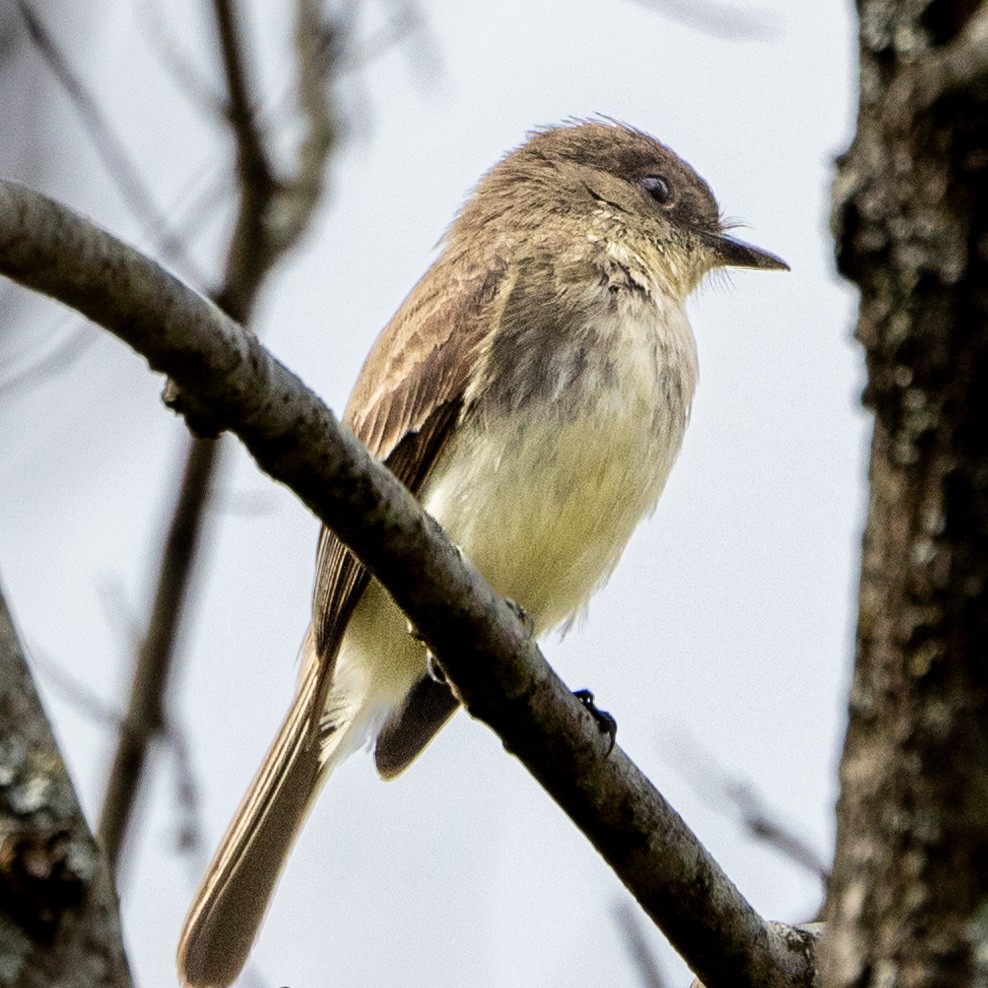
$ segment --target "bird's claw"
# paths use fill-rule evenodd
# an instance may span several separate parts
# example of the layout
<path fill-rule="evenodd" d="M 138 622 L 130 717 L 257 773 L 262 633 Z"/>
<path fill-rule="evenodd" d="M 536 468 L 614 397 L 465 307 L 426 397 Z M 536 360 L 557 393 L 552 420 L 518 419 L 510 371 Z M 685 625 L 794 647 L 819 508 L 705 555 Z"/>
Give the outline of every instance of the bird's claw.
<path fill-rule="evenodd" d="M 574 695 L 593 718 L 602 734 L 606 734 L 609 739 L 609 745 L 606 754 L 610 755 L 614 748 L 616 742 L 617 724 L 616 720 L 609 712 L 600 710 L 595 704 L 594 695 L 589 689 L 574 691 Z"/>

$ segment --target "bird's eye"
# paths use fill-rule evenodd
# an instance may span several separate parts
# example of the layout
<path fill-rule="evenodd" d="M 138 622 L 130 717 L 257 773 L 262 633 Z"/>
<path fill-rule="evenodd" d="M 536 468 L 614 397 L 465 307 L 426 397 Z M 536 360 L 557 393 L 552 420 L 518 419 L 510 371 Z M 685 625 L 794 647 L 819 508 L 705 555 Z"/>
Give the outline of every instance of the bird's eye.
<path fill-rule="evenodd" d="M 668 205 L 672 202 L 673 196 L 672 189 L 668 179 L 660 175 L 648 175 L 642 179 L 642 186 L 646 193 L 660 205 Z"/>

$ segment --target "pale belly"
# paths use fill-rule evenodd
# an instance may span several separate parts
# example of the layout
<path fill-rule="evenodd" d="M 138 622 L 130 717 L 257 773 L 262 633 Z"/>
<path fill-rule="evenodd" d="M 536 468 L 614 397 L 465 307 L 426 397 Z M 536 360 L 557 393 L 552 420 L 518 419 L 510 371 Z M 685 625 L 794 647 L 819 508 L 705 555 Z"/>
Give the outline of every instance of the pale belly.
<path fill-rule="evenodd" d="M 647 430 L 644 424 L 604 417 L 555 423 L 549 418 L 522 434 L 504 425 L 479 432 L 465 428 L 447 451 L 423 491 L 423 505 L 498 592 L 518 603 L 533 620 L 538 637 L 570 621 L 611 573 L 638 522 L 655 507 L 682 439 L 682 425 L 670 423 L 670 429 Z M 425 671 L 426 650 L 411 633 L 407 620 L 376 580 L 367 589 L 350 622 L 337 662 L 335 695 L 341 703 L 353 695 L 373 698 L 365 710 L 367 721 L 359 736 L 371 734 Z"/>
<path fill-rule="evenodd" d="M 462 432 L 423 492 L 423 504 L 499 593 L 519 603 L 535 622 L 536 634 L 543 634 L 570 620 L 611 573 L 638 522 L 655 507 L 680 444 L 683 429 L 674 427 L 655 434 L 653 417 L 606 414 L 565 421 L 537 417 L 523 430 L 504 421 Z"/>
<path fill-rule="evenodd" d="M 638 523 L 655 507 L 683 440 L 696 373 L 692 334 L 679 311 L 666 316 L 665 330 L 656 333 L 654 320 L 638 324 L 620 319 L 598 327 L 603 344 L 594 351 L 577 380 L 562 373 L 543 401 L 512 409 L 482 396 L 443 451 L 420 494 L 423 505 L 498 592 L 519 604 L 533 620 L 537 636 L 570 622 L 611 573 Z M 372 583 L 355 611 L 340 649 L 336 678 L 342 692 L 372 696 L 373 722 L 401 699 L 425 669 L 425 649 L 409 632 L 407 621 L 377 582 Z M 573 367 L 567 358 L 559 366 Z"/>

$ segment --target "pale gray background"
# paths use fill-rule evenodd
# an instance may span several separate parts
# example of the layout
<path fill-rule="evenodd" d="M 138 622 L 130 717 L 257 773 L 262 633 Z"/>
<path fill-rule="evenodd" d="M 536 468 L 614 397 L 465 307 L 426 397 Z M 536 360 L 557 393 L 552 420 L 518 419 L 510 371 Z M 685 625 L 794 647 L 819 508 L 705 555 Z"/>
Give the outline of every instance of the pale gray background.
<path fill-rule="evenodd" d="M 743 235 L 788 259 L 792 274 L 740 272 L 701 291 L 690 307 L 700 351 L 701 383 L 685 448 L 656 515 L 642 527 L 587 619 L 545 653 L 573 688 L 589 686 L 620 723 L 619 741 L 679 809 L 756 907 L 769 917 L 793 921 L 811 917 L 820 901 L 816 880 L 740 835 L 725 806 L 709 805 L 680 770 L 697 744 L 756 785 L 798 831 L 829 856 L 865 486 L 861 355 L 850 339 L 855 298 L 835 277 L 827 228 L 832 160 L 852 134 L 854 83 L 850 4 L 759 1 L 769 32 L 757 40 L 716 37 L 635 2 L 422 2 L 429 27 L 348 79 L 343 104 L 352 137 L 330 171 L 331 195 L 312 236 L 267 285 L 256 325 L 273 351 L 339 410 L 375 335 L 434 255 L 430 250 L 476 177 L 533 125 L 601 112 L 629 121 L 672 145 L 710 181 L 725 212 L 749 224 Z M 460 714 L 407 776 L 383 786 L 365 756 L 356 756 L 333 778 L 295 851 L 254 955 L 255 983 L 270 985 L 600 986 L 637 984 L 614 914 L 626 893 L 584 840 L 487 730 Z M 132 625 L 141 623 L 185 429 L 157 400 L 161 385 L 121 344 L 92 330 L 74 362 L 26 385 L 10 382 L 79 331 L 79 321 L 3 288 L 6 316 L 0 335 L 0 570 L 22 633 L 43 666 L 39 674 L 87 811 L 97 812 L 112 732 L 57 684 L 54 663 L 108 703 L 119 703 Z M 213 511 L 173 697 L 175 725 L 186 737 L 201 795 L 207 853 L 219 837 L 287 706 L 307 616 L 317 524 L 287 492 L 265 480 L 232 442 L 226 450 L 220 511 Z M 173 216 L 230 163 L 223 128 L 177 89 L 149 38 L 166 36 L 217 86 L 206 2 L 161 4 L 166 32 L 129 0 L 40 4 L 166 209 Z M 46 189 L 137 244 L 153 246 L 109 183 L 78 120 L 33 53 L 22 47 L 5 68 L 3 171 Z M 175 758 L 161 747 L 122 875 L 123 916 L 135 972 L 142 986 L 173 984 L 174 943 L 203 861 L 178 855 Z M 250 28 L 269 96 L 288 79 L 289 5 L 254 1 Z M 194 248 L 199 264 L 213 274 L 230 206 L 230 195 Z M 657 932 L 649 932 L 674 985 L 688 978 Z M 368 5 L 359 32 L 368 38 L 397 6 Z"/>

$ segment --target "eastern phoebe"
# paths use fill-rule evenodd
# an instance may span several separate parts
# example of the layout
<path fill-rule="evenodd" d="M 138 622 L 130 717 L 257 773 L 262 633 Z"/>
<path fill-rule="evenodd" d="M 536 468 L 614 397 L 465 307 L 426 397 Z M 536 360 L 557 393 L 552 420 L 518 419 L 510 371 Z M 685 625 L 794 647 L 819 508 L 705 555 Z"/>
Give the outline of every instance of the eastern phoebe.
<path fill-rule="evenodd" d="M 489 170 L 442 240 L 442 252 L 376 341 L 345 410 L 345 424 L 409 487 L 499 593 L 518 603 L 539 636 L 570 621 L 608 577 L 639 521 L 654 509 L 683 440 L 697 375 L 695 344 L 683 305 L 708 271 L 724 266 L 785 269 L 782 259 L 727 235 L 709 186 L 675 153 L 639 130 L 597 120 L 540 130 Z M 397 607 L 328 528 L 320 536 L 313 610 L 296 697 L 193 902 L 179 946 L 178 963 L 186 986 L 231 985 L 243 966 L 290 848 L 321 785 L 341 760 L 373 736 L 378 772 L 392 779 L 412 762 L 459 705 Z"/>

